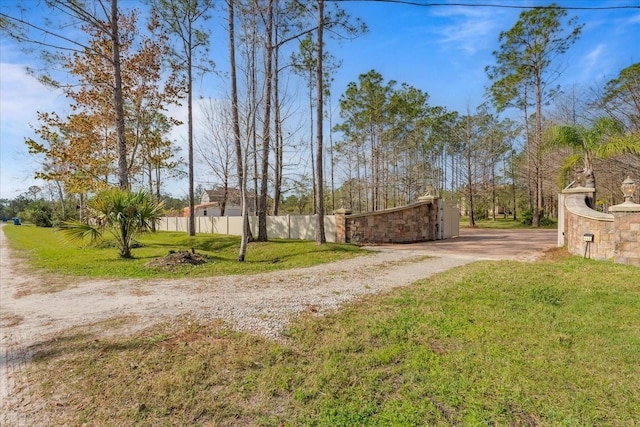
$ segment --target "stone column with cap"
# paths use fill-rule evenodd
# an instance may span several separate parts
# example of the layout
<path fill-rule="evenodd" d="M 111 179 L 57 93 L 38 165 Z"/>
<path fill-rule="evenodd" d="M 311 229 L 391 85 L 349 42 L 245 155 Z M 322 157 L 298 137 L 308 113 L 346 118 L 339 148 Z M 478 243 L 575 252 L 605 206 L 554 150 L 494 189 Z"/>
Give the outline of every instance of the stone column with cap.
<path fill-rule="evenodd" d="M 335 239 L 336 243 L 349 243 L 350 242 L 348 231 L 347 216 L 351 214 L 353 211 L 343 208 L 334 211 L 335 218 L 336 234 Z"/>
<path fill-rule="evenodd" d="M 617 263 L 634 265 L 640 267 L 640 204 L 634 203 L 634 195 L 637 188 L 634 180 L 629 177 L 622 183 L 621 189 L 624 195 L 624 203 L 609 207 L 609 212 L 614 215 L 615 248 L 614 253 L 614 262 Z"/>

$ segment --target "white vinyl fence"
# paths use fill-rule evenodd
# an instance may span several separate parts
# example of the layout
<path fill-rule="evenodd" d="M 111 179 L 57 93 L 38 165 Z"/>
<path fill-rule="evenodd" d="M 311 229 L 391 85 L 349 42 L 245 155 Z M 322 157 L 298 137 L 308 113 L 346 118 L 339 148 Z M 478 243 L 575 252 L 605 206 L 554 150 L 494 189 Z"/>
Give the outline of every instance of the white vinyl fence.
<path fill-rule="evenodd" d="M 269 238 L 278 238 L 296 240 L 315 240 L 316 226 L 316 217 L 312 215 L 289 215 L 285 216 L 267 216 L 267 233 Z M 212 217 L 195 217 L 195 224 L 196 233 L 234 235 L 242 235 L 242 218 L 238 216 L 230 217 Z M 156 228 L 160 231 L 171 231 L 188 232 L 188 217 L 163 217 Z M 335 242 L 336 231 L 334 215 L 325 215 L 324 220 L 326 242 Z M 255 237 L 258 233 L 258 220 L 257 216 L 250 216 L 249 220 L 252 232 Z"/>

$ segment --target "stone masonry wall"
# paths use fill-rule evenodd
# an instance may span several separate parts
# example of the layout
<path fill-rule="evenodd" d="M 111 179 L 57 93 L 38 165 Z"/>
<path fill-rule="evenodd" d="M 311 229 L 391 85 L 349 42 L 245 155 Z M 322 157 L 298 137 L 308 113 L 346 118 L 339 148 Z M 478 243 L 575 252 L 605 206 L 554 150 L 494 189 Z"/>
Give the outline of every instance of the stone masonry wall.
<path fill-rule="evenodd" d="M 387 243 L 405 243 L 436 240 L 438 207 L 437 200 L 421 201 L 407 206 L 368 213 L 349 215 L 347 211 L 336 211 L 336 241 L 346 242 L 358 244 Z"/>
<path fill-rule="evenodd" d="M 585 256 L 585 249 L 587 249 L 586 257 L 598 260 L 613 260 L 615 245 L 614 222 L 613 215 L 595 211 L 586 206 L 584 195 L 571 195 L 566 198 L 565 203 L 567 211 L 565 215 L 565 243 L 570 253 Z M 587 246 L 584 240 L 584 235 L 588 233 L 594 234 L 594 241 Z"/>
<path fill-rule="evenodd" d="M 634 265 L 640 267 L 640 212 L 614 212 L 615 220 L 615 241 L 614 262 L 618 263 Z"/>
<path fill-rule="evenodd" d="M 640 205 L 629 203 L 612 206 L 609 214 L 596 211 L 586 206 L 585 195 L 592 194 L 592 190 L 582 192 L 578 189 L 572 189 L 565 192 L 564 205 L 560 207 L 564 210 L 564 220 L 559 231 L 563 233 L 564 241 L 570 253 L 598 260 L 609 260 L 618 263 L 640 266 Z M 594 234 L 593 241 L 587 245 L 584 240 L 584 234 Z"/>

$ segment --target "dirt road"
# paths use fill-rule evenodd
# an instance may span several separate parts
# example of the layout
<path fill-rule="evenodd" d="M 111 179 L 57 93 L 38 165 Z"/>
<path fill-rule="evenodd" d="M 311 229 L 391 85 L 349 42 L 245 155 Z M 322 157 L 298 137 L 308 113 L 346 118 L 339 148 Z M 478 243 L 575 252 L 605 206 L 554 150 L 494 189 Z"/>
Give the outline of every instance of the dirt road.
<path fill-rule="evenodd" d="M 17 258 L 18 254 L 8 248 L 4 233 L 0 233 L 0 425 L 29 425 L 30 414 L 38 410 L 38 405 L 28 400 L 27 385 L 21 382 L 21 372 L 28 367 L 35 346 L 73 327 L 91 327 L 99 322 L 117 317 L 126 317 L 127 321 L 119 330 L 110 329 L 108 333 L 133 333 L 160 321 L 168 321 L 181 315 L 190 314 L 206 320 L 221 319 L 232 328 L 262 334 L 274 340 L 292 317 L 311 309 L 321 314 L 365 294 L 387 291 L 457 266 L 481 259 L 506 259 L 533 260 L 545 250 L 555 245 L 555 230 L 512 231 L 476 230 L 463 229 L 461 236 L 450 240 L 409 245 L 377 245 L 375 254 L 330 264 L 258 275 L 230 276 L 198 279 L 152 280 L 84 280 L 50 276 L 27 270 Z M 67 281 L 73 281 L 56 292 L 43 293 L 48 284 L 59 284 Z"/>

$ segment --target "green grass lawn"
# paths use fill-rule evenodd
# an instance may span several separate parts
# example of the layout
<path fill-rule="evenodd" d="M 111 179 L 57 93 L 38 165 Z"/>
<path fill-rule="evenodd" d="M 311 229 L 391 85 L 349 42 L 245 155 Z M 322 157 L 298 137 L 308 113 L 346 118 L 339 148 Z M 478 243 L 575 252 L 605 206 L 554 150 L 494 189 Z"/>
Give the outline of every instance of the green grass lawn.
<path fill-rule="evenodd" d="M 9 225 L 2 227 L 12 246 L 27 257 L 26 262 L 31 266 L 54 273 L 78 276 L 120 278 L 182 277 L 186 275 L 193 277 L 255 273 L 309 266 L 368 253 L 354 245 L 344 244 L 329 244 L 318 246 L 315 242 L 273 239 L 268 242 L 249 243 L 245 262 L 237 262 L 241 237 L 235 236 L 200 234 L 190 238 L 186 233 L 172 232 L 161 232 L 142 235 L 137 240 L 142 246 L 132 250 L 134 259 L 123 259 L 119 257 L 117 248 L 108 242 L 95 246 L 67 240 L 64 234 L 54 229 L 26 225 L 18 226 Z M 172 251 L 192 251 L 209 257 L 209 262 L 196 266 L 182 265 L 173 272 L 145 266 L 149 262 L 167 255 Z"/>
<path fill-rule="evenodd" d="M 640 268 L 586 260 L 579 257 L 557 256 L 552 260 L 529 263 L 510 261 L 480 262 L 460 267 L 384 295 L 370 296 L 325 317 L 311 315 L 298 319 L 286 333 L 286 342 L 275 342 L 244 333 L 231 332 L 218 325 L 185 318 L 171 326 L 161 324 L 138 336 L 105 339 L 76 329 L 40 346 L 29 374 L 33 401 L 44 401 L 50 424 L 59 425 L 98 425 L 431 426 L 463 425 L 468 426 L 628 426 L 640 424 Z"/>

